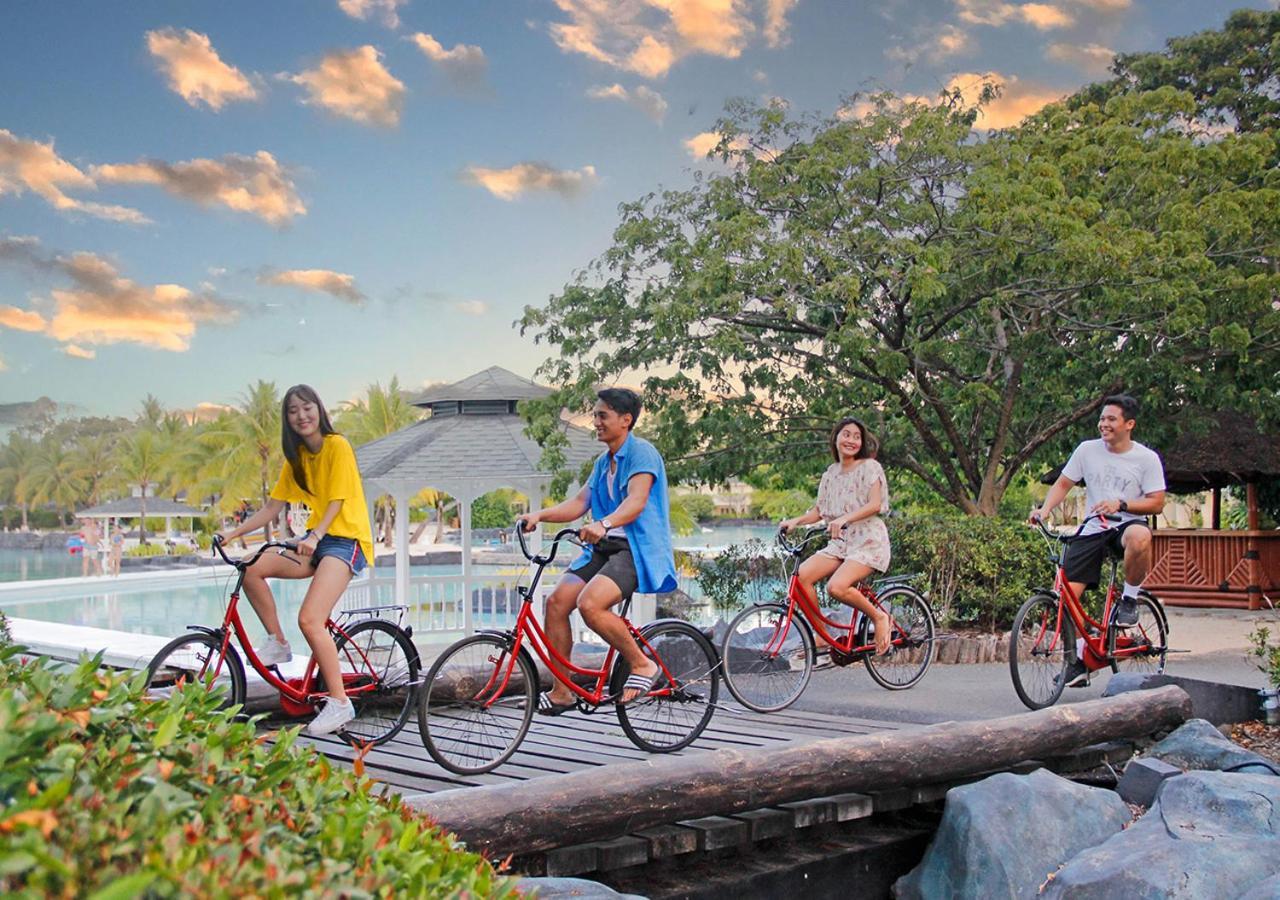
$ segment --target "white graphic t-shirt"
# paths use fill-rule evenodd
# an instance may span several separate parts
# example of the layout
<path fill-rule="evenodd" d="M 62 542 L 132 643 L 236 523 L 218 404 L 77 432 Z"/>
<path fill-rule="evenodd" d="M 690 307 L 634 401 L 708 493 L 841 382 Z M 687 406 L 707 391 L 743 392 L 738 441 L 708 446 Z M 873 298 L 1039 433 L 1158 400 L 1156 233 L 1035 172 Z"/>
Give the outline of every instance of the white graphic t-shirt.
<path fill-rule="evenodd" d="M 1061 474 L 1077 484 L 1083 480 L 1086 485 L 1086 508 L 1091 509 L 1102 500 L 1119 499 L 1132 502 L 1150 494 L 1166 490 L 1163 467 L 1158 455 L 1151 449 L 1137 442 L 1125 453 L 1113 453 L 1102 439 L 1095 439 L 1079 444 L 1063 469 Z M 1104 522 L 1095 518 L 1087 524 L 1083 533 L 1092 534 L 1104 530 Z M 1114 515 L 1122 521 L 1141 520 L 1143 516 L 1129 512 L 1119 512 Z M 1113 527 L 1117 523 L 1111 522 L 1105 527 Z"/>

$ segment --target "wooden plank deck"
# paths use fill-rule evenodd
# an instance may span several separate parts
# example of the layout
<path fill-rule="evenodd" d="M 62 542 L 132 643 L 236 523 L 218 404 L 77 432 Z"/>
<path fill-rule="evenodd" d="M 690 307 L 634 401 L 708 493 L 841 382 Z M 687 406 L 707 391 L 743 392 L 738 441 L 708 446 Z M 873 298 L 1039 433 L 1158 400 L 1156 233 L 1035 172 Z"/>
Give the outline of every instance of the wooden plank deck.
<path fill-rule="evenodd" d="M 448 772 L 433 761 L 422 744 L 415 716 L 393 740 L 370 751 L 364 758 L 365 774 L 405 797 L 483 785 L 507 784 L 609 764 L 650 759 L 653 755 L 634 746 L 623 732 L 611 707 L 588 716 L 576 711 L 555 717 L 535 716 L 528 734 L 516 753 L 495 771 L 483 775 L 463 776 Z M 688 748 L 673 755 L 683 756 L 724 748 L 742 749 L 770 747 L 792 742 L 806 742 L 832 737 L 880 733 L 905 727 L 895 723 L 788 710 L 767 715 L 754 713 L 731 702 L 721 702 L 704 733 Z M 336 737 L 311 738 L 302 733 L 297 742 L 314 747 L 336 763 L 349 767 L 356 751 Z M 262 727 L 272 729 L 295 723 L 272 719 Z"/>

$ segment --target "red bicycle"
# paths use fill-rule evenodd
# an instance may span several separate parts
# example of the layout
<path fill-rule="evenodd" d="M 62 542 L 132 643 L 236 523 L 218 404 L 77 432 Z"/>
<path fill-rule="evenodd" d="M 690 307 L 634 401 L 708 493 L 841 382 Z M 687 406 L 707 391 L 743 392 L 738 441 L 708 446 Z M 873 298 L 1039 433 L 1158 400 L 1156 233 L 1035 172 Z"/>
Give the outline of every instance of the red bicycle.
<path fill-rule="evenodd" d="M 1072 535 L 1061 535 L 1049 530 L 1042 522 L 1037 522 L 1056 568 L 1053 589 L 1036 591 L 1023 605 L 1015 617 L 1010 637 L 1009 660 L 1012 680 L 1018 696 L 1027 707 L 1038 710 L 1057 702 L 1065 687 L 1067 667 L 1077 650 L 1077 634 L 1083 638 L 1082 661 L 1090 672 L 1107 666 L 1118 672 L 1122 665 L 1129 671 L 1163 673 L 1167 654 L 1168 621 L 1162 603 L 1146 590 L 1139 591 L 1137 624 L 1130 626 L 1115 625 L 1115 603 L 1118 598 L 1117 573 L 1121 558 L 1110 556 L 1110 576 L 1100 620 L 1090 617 L 1070 587 L 1062 564 L 1067 544 L 1080 537 L 1086 524 L 1094 519 L 1109 521 L 1106 516 L 1096 514 L 1086 517 Z"/>
<path fill-rule="evenodd" d="M 672 752 L 686 747 L 702 733 L 713 714 L 718 694 L 718 660 L 713 646 L 697 628 L 681 620 L 659 620 L 638 629 L 625 619 L 630 601 L 625 601 L 620 613 L 634 640 L 660 668 L 660 677 L 649 692 L 625 704 L 619 702 L 630 668 L 611 647 L 599 669 L 578 666 L 551 647 L 532 610 L 532 601 L 544 570 L 555 558 L 562 540 L 581 546 L 574 529 L 563 529 L 554 537 L 548 555 L 530 554 L 522 528 L 514 529 L 522 552 L 535 568 L 529 585 L 517 588 L 523 601 L 514 630 L 485 630 L 452 644 L 431 666 L 419 695 L 418 718 L 422 740 L 431 757 L 447 770 L 463 775 L 489 772 L 510 758 L 525 738 L 535 712 L 540 683 L 530 646 L 554 677 L 575 693 L 578 710 L 589 715 L 605 704 L 614 704 L 622 730 L 635 745 L 649 752 Z"/>
<path fill-rule="evenodd" d="M 246 671 L 232 640 L 236 638 L 254 671 L 279 694 L 284 714 L 295 717 L 315 714 L 317 702 L 329 694 L 313 657 L 301 677 L 284 677 L 276 666 L 265 666 L 254 651 L 237 610 L 246 570 L 268 551 L 295 551 L 296 543 L 266 542 L 248 557 L 233 560 L 216 540 L 214 551 L 239 571 L 220 627 L 189 626 L 193 631 L 172 640 L 148 664 L 147 691 L 162 698 L 178 687 L 198 685 L 204 689 L 225 691 L 224 707 L 243 705 L 247 696 Z M 404 607 L 383 606 L 342 611 L 338 620 L 360 617 L 353 625 L 329 620 L 325 624 L 337 647 L 345 690 L 357 712 L 339 735 L 356 746 L 380 745 L 401 731 L 412 712 L 421 661 L 408 629 L 374 616 L 382 612 L 396 609 L 403 615 Z"/>
<path fill-rule="evenodd" d="M 816 660 L 814 632 L 829 645 L 830 659 L 837 665 L 846 666 L 861 659 L 873 680 L 889 690 L 912 688 L 924 675 L 932 662 L 936 623 L 927 600 L 907 583 L 914 575 L 900 575 L 857 585 L 859 591 L 890 617 L 893 623 L 890 654 L 875 656 L 875 625 L 858 611 L 848 624 L 839 622 L 824 614 L 814 598 L 808 595 L 797 577 L 800 559 L 807 545 L 827 532 L 825 524 L 805 529 L 803 539 L 793 544 L 781 530 L 776 539 L 783 552 L 783 574 L 787 587 L 786 600 L 749 606 L 732 619 L 723 641 L 724 680 L 731 694 L 747 708 L 760 712 L 776 712 L 796 702 L 808 683 Z"/>

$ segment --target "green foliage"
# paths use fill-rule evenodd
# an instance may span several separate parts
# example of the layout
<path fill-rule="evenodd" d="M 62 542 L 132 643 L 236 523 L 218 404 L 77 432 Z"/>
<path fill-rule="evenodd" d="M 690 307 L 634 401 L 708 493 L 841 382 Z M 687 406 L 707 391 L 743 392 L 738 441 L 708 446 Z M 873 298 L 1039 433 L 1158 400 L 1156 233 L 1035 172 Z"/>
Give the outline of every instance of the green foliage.
<path fill-rule="evenodd" d="M 1144 401 L 1143 440 L 1159 447 L 1169 436 L 1168 413 L 1190 402 L 1276 411 L 1275 373 L 1280 366 L 1279 178 L 1276 129 L 1210 136 L 1186 125 L 1197 112 L 1196 97 L 1161 82 L 1050 105 L 1015 129 L 987 134 L 974 131 L 975 112 L 953 94 L 933 105 L 883 95 L 858 99 L 871 110 L 859 118 L 789 117 L 784 107 L 734 103 L 715 129 L 725 137 L 713 154 L 724 164 L 685 189 L 651 193 L 623 206 L 611 247 L 543 307 L 527 307 L 519 324 L 555 351 L 540 373 L 565 389 L 525 408 L 534 436 L 552 436 L 562 407 L 583 409 L 593 387 L 645 373 L 646 419 L 675 479 L 717 483 L 765 464 L 790 488 L 811 486 L 824 463 L 827 430 L 841 414 L 858 411 L 883 439 L 885 466 L 911 473 L 955 509 L 991 517 L 1028 464 L 1057 464 L 1084 434 L 1104 395 L 1125 388 Z M 1275 79 L 1243 88 L 1265 94 Z"/>
<path fill-rule="evenodd" d="M 1280 522 L 1280 481 L 1259 482 L 1255 487 L 1259 511 L 1260 526 L 1265 529 L 1276 528 Z M 1236 530 L 1245 530 L 1248 526 L 1247 492 L 1245 486 L 1231 486 L 1224 492 L 1235 501 L 1226 507 L 1224 518 L 1227 527 Z"/>
<path fill-rule="evenodd" d="M 1251 655 L 1258 659 L 1257 668 L 1266 675 L 1269 683 L 1274 687 L 1280 688 L 1280 646 L 1271 642 L 1271 630 L 1265 626 L 1260 626 L 1248 636 L 1252 645 Z"/>
<path fill-rule="evenodd" d="M 9 897 L 354 896 L 511 897 L 515 891 L 480 856 L 460 850 L 452 838 L 393 799 L 382 800 L 371 781 L 334 768 L 321 756 L 295 746 L 296 730 L 280 731 L 272 744 L 261 742 L 253 724 L 215 709 L 218 698 L 199 691 L 180 691 L 162 702 L 142 700 L 139 681 L 98 669 L 98 660 L 86 660 L 70 671 L 59 673 L 43 662 L 21 663 L 16 646 L 0 646 L 0 892 Z"/>
<path fill-rule="evenodd" d="M 712 497 L 705 494 L 695 493 L 683 493 L 678 496 L 679 502 L 691 519 L 696 522 L 704 521 L 713 517 L 715 506 Z"/>
<path fill-rule="evenodd" d="M 167 555 L 167 547 L 162 543 L 149 543 L 147 544 L 139 544 L 125 549 L 124 556 L 140 558 L 162 556 Z"/>
<path fill-rule="evenodd" d="M 751 514 L 755 518 L 761 518 L 773 521 L 796 517 L 808 511 L 814 504 L 813 495 L 803 490 L 756 490 L 752 496 Z"/>
<path fill-rule="evenodd" d="M 731 545 L 721 553 L 697 557 L 696 562 L 696 581 L 703 594 L 716 612 L 727 615 L 747 605 L 779 599 L 784 588 L 778 559 L 765 555 L 763 542 L 752 539 L 740 545 Z"/>
<path fill-rule="evenodd" d="M 941 624 L 965 623 L 985 629 L 1008 629 L 1018 608 L 1036 588 L 1050 586 L 1054 573 L 1041 539 L 1023 523 L 1007 520 L 960 516 L 953 513 L 945 516 L 903 517 L 890 519 L 893 573 L 920 572 L 925 575 L 930 601 Z"/>
<path fill-rule="evenodd" d="M 511 527 L 518 512 L 512 497 L 513 492 L 506 489 L 500 489 L 481 496 L 472 503 L 471 526 L 475 529 L 506 528 Z"/>

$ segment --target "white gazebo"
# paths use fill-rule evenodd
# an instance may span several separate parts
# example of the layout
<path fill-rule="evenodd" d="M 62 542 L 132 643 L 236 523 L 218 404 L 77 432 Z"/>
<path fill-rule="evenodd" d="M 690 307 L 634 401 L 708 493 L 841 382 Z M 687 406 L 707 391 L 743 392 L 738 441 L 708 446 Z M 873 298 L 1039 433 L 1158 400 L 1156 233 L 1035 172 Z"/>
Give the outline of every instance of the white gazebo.
<path fill-rule="evenodd" d="M 431 388 L 412 403 L 430 411 L 430 416 L 388 436 L 358 447 L 356 453 L 367 497 L 389 494 L 395 503 L 395 555 L 394 597 L 397 604 L 415 607 L 422 605 L 411 594 L 411 582 L 426 584 L 461 583 L 460 615 L 420 621 L 416 630 L 473 631 L 473 588 L 479 581 L 472 573 L 471 503 L 479 497 L 498 488 L 512 488 L 528 496 L 533 508 L 540 508 L 553 474 L 539 467 L 543 449 L 525 433 L 526 422 L 516 412 L 518 402 L 547 396 L 552 390 L 495 366 L 453 384 Z M 461 576 L 410 576 L 409 505 L 411 498 L 426 487 L 445 492 L 458 500 L 461 535 Z M 565 450 L 566 465 L 573 473 L 603 450 L 590 431 L 567 423 L 563 425 L 568 444 Z"/>

